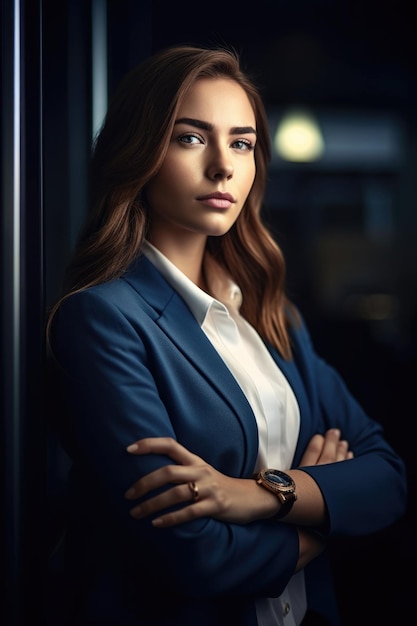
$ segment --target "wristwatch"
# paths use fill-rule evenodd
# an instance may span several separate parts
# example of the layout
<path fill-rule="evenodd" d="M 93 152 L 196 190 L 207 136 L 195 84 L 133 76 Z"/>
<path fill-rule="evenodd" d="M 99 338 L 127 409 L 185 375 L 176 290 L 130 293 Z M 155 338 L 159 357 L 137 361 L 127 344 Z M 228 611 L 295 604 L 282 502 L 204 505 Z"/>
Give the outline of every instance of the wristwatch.
<path fill-rule="evenodd" d="M 274 517 L 274 519 L 279 519 L 286 515 L 289 512 L 297 498 L 296 490 L 296 486 L 292 478 L 284 472 L 274 469 L 264 469 L 259 472 L 256 481 L 258 484 L 272 492 L 277 496 L 280 501 L 281 505 L 279 512 Z"/>

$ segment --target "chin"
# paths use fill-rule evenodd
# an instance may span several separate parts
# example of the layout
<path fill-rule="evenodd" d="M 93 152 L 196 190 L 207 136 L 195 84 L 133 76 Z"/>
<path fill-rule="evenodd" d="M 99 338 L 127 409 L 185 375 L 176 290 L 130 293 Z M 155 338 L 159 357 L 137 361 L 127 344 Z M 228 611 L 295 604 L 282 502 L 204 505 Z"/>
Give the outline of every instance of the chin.
<path fill-rule="evenodd" d="M 220 229 L 222 228 L 208 230 L 207 235 L 207 236 L 214 237 L 220 237 L 224 235 L 230 230 L 231 226 L 228 226 L 230 227 Z"/>
<path fill-rule="evenodd" d="M 234 224 L 236 220 L 231 221 L 233 222 L 228 221 L 227 223 L 215 224 L 214 224 L 207 228 L 206 233 L 209 236 L 222 236 L 226 234 L 232 227 Z"/>

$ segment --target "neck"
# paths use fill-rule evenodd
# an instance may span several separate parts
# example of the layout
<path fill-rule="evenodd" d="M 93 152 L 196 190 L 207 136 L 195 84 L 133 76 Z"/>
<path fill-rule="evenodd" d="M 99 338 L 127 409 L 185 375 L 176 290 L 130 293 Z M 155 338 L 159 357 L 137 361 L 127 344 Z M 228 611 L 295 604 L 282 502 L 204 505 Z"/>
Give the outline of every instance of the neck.
<path fill-rule="evenodd" d="M 202 289 L 206 290 L 206 283 L 203 271 L 203 259 L 207 237 L 202 237 L 182 238 L 168 239 L 160 238 L 150 235 L 147 239 L 157 248 L 179 269 L 193 282 Z"/>

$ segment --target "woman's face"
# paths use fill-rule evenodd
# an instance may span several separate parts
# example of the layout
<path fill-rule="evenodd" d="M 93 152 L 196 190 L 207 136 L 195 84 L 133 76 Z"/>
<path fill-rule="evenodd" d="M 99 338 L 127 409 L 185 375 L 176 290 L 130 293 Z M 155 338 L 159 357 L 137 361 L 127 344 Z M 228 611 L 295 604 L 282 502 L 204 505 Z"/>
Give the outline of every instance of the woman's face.
<path fill-rule="evenodd" d="M 198 80 L 187 94 L 179 110 L 166 157 L 159 171 L 149 183 L 146 192 L 150 221 L 150 240 L 159 243 L 177 238 L 183 239 L 184 235 L 207 236 L 220 236 L 226 233 L 236 220 L 245 202 L 254 181 L 256 171 L 254 153 L 256 138 L 255 114 L 245 92 L 235 81 L 225 78 Z"/>

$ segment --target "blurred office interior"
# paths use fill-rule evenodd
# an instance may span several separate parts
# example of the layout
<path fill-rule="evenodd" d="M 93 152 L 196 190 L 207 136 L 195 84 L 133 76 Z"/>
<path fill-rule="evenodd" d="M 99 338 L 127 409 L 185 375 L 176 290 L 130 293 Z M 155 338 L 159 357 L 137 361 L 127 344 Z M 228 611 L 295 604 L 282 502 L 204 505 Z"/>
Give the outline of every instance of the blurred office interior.
<path fill-rule="evenodd" d="M 388 439 L 405 459 L 409 476 L 410 499 L 406 517 L 393 527 L 372 537 L 336 542 L 332 551 L 344 626 L 413 623 L 417 616 L 413 593 L 413 568 L 417 557 L 415 500 L 417 473 L 413 439 L 417 412 L 414 394 L 417 369 L 417 33 L 411 3 L 367 0 L 261 0 L 249 5 L 237 2 L 210 3 L 119 0 L 2 0 L 2 273 L 1 352 L 2 356 L 3 474 L 2 566 L 5 581 L 3 623 L 12 626 L 46 623 L 59 600 L 59 557 L 54 555 L 65 520 L 65 476 L 69 462 L 46 427 L 45 414 L 43 327 L 46 311 L 59 293 L 60 279 L 87 209 L 86 173 L 92 139 L 104 116 L 109 95 L 125 72 L 153 51 L 174 43 L 222 44 L 235 46 L 262 91 L 269 115 L 273 153 L 264 213 L 288 259 L 288 291 L 307 320 L 316 349 L 342 373 L 348 384 L 369 413 L 383 424 Z"/>

